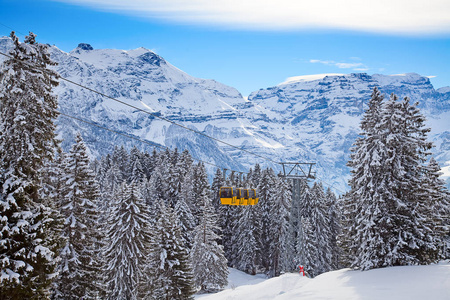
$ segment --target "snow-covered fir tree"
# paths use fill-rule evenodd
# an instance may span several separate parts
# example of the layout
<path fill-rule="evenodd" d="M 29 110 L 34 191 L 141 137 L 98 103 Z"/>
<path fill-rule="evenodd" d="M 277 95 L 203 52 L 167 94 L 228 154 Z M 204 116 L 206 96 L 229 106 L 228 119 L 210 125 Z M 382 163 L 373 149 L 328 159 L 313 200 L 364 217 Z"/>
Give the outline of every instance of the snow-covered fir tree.
<path fill-rule="evenodd" d="M 308 277 L 313 277 L 319 274 L 320 265 L 318 265 L 318 261 L 316 256 L 319 251 L 315 242 L 315 236 L 313 228 L 309 217 L 301 217 L 299 223 L 299 229 L 297 238 L 297 242 L 298 256 L 296 259 L 298 265 L 303 267 L 305 272 L 307 273 Z"/>
<path fill-rule="evenodd" d="M 235 258 L 234 266 L 238 269 L 252 275 L 256 275 L 259 268 L 257 260 L 257 242 L 255 236 L 255 232 L 259 229 L 254 227 L 254 218 L 257 218 L 259 216 L 255 216 L 255 207 L 251 206 L 247 206 L 242 208 L 238 224 L 236 227 L 235 237 L 236 250 L 237 252 Z"/>
<path fill-rule="evenodd" d="M 58 115 L 57 108 L 57 97 L 52 94 L 52 89 L 58 85 L 59 75 L 48 67 L 55 65 L 50 58 L 46 45 L 37 43 L 33 32 L 25 37 L 25 42 L 21 44 L 13 31 L 10 36 L 14 45 L 13 50 L 9 53 L 11 57 L 2 64 L 0 72 L 0 165 L 1 174 L 0 183 L 0 272 L 0 294 L 16 299 L 44 298 L 48 295 L 48 291 L 57 263 L 56 255 L 59 243 L 50 239 L 52 230 L 51 209 L 43 200 L 40 193 L 40 183 L 44 165 L 54 158 L 57 145 L 54 121 Z"/>
<path fill-rule="evenodd" d="M 292 201 L 292 196 L 290 187 L 286 180 L 279 176 L 274 178 L 275 188 L 272 200 L 270 203 L 270 218 L 269 235 L 271 240 L 269 244 L 269 256 L 271 267 L 271 276 L 279 276 L 283 272 L 290 268 L 289 263 L 287 260 L 290 249 L 288 248 L 289 230 L 289 217 Z"/>
<path fill-rule="evenodd" d="M 224 255 L 223 247 L 216 242 L 219 238 L 216 232 L 220 232 L 220 228 L 216 226 L 217 221 L 217 217 L 212 206 L 210 198 L 205 193 L 203 198 L 198 200 L 203 202 L 202 211 L 200 222 L 196 227 L 194 231 L 194 240 L 192 249 L 190 255 L 190 259 L 193 270 L 195 284 L 198 290 L 206 292 L 214 292 L 222 289 L 228 284 L 228 272 L 227 261 Z"/>
<path fill-rule="evenodd" d="M 420 249 L 421 260 L 431 264 L 445 258 L 445 253 L 446 243 L 445 239 L 450 229 L 450 194 L 445 185 L 445 181 L 440 178 L 441 173 L 439 165 L 434 158 L 431 158 L 422 175 L 421 180 L 421 191 L 419 195 L 419 204 L 417 209 L 420 210 L 422 215 L 426 216 L 426 220 L 421 220 L 419 227 L 426 233 L 425 237 L 427 241 Z"/>
<path fill-rule="evenodd" d="M 184 177 L 175 207 L 175 212 L 178 217 L 182 231 L 181 232 L 187 248 L 190 249 L 192 248 L 194 235 L 193 231 L 196 225 L 196 219 L 193 214 L 191 208 L 194 205 L 198 204 L 199 200 L 194 198 L 193 189 L 193 171 L 191 168 Z"/>
<path fill-rule="evenodd" d="M 146 292 L 145 297 L 152 299 L 192 299 L 195 292 L 195 288 L 192 270 L 189 260 L 189 254 L 181 235 L 181 228 L 177 217 L 168 203 L 166 204 L 162 199 L 159 204 L 159 210 L 157 222 L 152 230 L 151 243 L 151 252 L 147 266 L 147 276 L 151 286 Z"/>
<path fill-rule="evenodd" d="M 326 205 L 325 193 L 321 184 L 316 182 L 311 189 L 308 185 L 305 185 L 301 195 L 299 216 L 300 220 L 298 223 L 300 227 L 297 243 L 298 255 L 296 261 L 299 264 L 304 266 L 308 272 L 310 276 L 316 276 L 324 272 L 331 270 L 331 259 L 332 255 L 330 226 L 328 209 Z M 310 227 L 306 229 L 300 226 L 306 225 Z M 309 251 L 315 251 L 314 253 Z"/>
<path fill-rule="evenodd" d="M 145 269 L 149 252 L 150 235 L 150 231 L 148 227 L 150 221 L 148 209 L 142 196 L 140 191 L 139 184 L 134 181 L 129 184 L 123 183 L 121 188 L 116 191 L 113 206 L 110 213 L 108 221 L 108 229 L 106 239 L 106 247 L 104 252 L 106 264 L 106 277 L 108 286 L 107 295 L 107 299 L 138 299 L 141 291 L 146 291 L 150 289 L 150 285 L 145 275 Z"/>
<path fill-rule="evenodd" d="M 212 185 L 211 183 L 212 199 L 212 204 L 216 213 L 220 216 L 220 210 L 226 206 L 221 205 L 220 196 L 220 188 L 225 186 L 225 179 L 224 179 L 222 171 L 219 169 L 217 169 L 213 178 Z"/>
<path fill-rule="evenodd" d="M 340 247 L 338 245 L 338 237 L 341 233 L 341 217 L 340 213 L 338 209 L 338 205 L 336 196 L 329 187 L 326 192 L 326 196 L 325 205 L 328 209 L 329 230 L 329 234 L 330 256 L 331 256 L 330 263 L 331 270 L 335 270 L 339 269 L 339 266 L 341 251 Z"/>
<path fill-rule="evenodd" d="M 311 190 L 312 198 L 310 213 L 311 213 L 310 218 L 314 232 L 314 241 L 318 250 L 317 256 L 316 256 L 318 268 L 317 272 L 320 274 L 331 270 L 331 261 L 332 255 L 331 238 L 329 214 L 328 208 L 326 205 L 326 198 L 323 187 L 321 183 L 315 182 Z"/>
<path fill-rule="evenodd" d="M 271 210 L 274 199 L 275 191 L 275 175 L 272 169 L 265 169 L 262 173 L 261 179 L 259 183 L 258 189 L 259 195 L 259 202 L 257 206 L 259 216 L 261 220 L 261 227 L 259 228 L 260 232 L 258 243 L 258 252 L 262 266 L 265 272 L 269 273 L 272 267 L 270 257 L 270 245 L 272 242 L 272 238 L 270 235 L 270 226 L 272 225 L 272 221 Z"/>
<path fill-rule="evenodd" d="M 351 190 L 344 208 L 353 210 L 345 213 L 354 219 L 348 234 L 350 255 L 354 257 L 353 266 L 365 270 L 379 267 L 425 263 L 429 263 L 428 255 L 424 253 L 424 249 L 434 251 L 427 236 L 429 231 L 423 222 L 429 218 L 426 211 L 418 208 L 428 192 L 422 182 L 424 164 L 432 144 L 426 140 L 429 129 L 424 126 L 425 119 L 415 104 L 411 105 L 408 98 L 400 102 L 394 94 L 384 104 L 382 98 L 375 89 L 361 125 L 362 137 L 357 140 L 353 149 L 349 165 L 352 169 Z"/>
<path fill-rule="evenodd" d="M 99 197 L 99 189 L 93 173 L 89 166 L 89 160 L 86 147 L 80 134 L 77 134 L 74 145 L 65 158 L 61 205 L 61 213 L 65 219 L 64 223 L 63 236 L 66 242 L 60 254 L 61 260 L 59 267 L 59 274 L 56 281 L 54 295 L 54 299 L 94 299 L 103 295 L 103 286 L 101 245 L 103 238 L 99 222 L 99 210 L 97 204 Z"/>
<path fill-rule="evenodd" d="M 146 178 L 145 172 L 142 163 L 142 156 L 140 151 L 135 147 L 134 146 L 130 152 L 130 176 L 129 180 L 131 181 L 140 182 L 142 183 Z"/>
<path fill-rule="evenodd" d="M 300 220 L 300 203 L 302 191 L 304 191 L 307 183 L 306 179 L 295 179 L 291 181 L 291 190 L 292 202 L 289 215 L 289 229 L 287 238 L 286 243 L 286 249 L 287 253 L 286 256 L 287 270 L 294 271 L 298 271 L 298 268 L 296 259 L 298 255 L 299 251 L 298 247 L 298 237 L 300 233 L 301 229 Z"/>

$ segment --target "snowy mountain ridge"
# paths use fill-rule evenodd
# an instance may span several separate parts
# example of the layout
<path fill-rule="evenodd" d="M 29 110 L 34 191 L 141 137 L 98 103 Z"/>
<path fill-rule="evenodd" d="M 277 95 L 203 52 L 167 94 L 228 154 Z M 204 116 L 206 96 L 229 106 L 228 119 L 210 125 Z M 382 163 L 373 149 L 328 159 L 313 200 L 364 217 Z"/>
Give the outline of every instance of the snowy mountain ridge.
<path fill-rule="evenodd" d="M 208 135 L 275 161 L 317 162 L 317 177 L 345 191 L 349 173 L 345 165 L 348 160 L 349 150 L 359 132 L 359 123 L 374 85 L 387 95 L 393 92 L 400 97 L 409 96 L 414 101 L 418 101 L 432 128 L 431 138 L 436 142 L 435 155 L 442 167 L 450 158 L 450 88 L 434 89 L 428 78 L 414 73 L 395 75 L 387 75 L 358 73 L 345 75 L 339 74 L 322 74 L 292 78 L 281 84 L 251 93 L 246 101 L 236 89 L 212 80 L 195 78 L 173 66 L 151 50 L 140 48 L 132 50 L 94 49 L 88 44 L 81 44 L 68 54 L 55 47 L 51 47 L 52 59 L 60 64 L 55 69 L 64 77 L 144 110 L 202 132 Z M 61 112 L 90 121 L 102 126 L 165 146 L 189 149 L 195 157 L 229 169 L 245 171 L 257 163 L 280 170 L 280 166 L 199 135 L 61 80 L 57 90 Z M 58 129 L 65 148 L 72 143 L 75 132 L 80 131 L 93 156 L 105 155 L 116 145 L 147 147 L 125 137 L 61 116 L 58 121 Z M 7 52 L 12 45 L 10 38 L 0 38 L 0 51 Z"/>

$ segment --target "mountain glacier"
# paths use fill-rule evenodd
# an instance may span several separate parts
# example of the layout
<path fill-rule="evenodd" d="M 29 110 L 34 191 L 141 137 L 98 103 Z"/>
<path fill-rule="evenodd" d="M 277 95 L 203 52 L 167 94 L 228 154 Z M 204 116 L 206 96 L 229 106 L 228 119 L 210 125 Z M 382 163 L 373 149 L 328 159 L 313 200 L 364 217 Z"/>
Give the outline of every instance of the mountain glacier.
<path fill-rule="evenodd" d="M 418 100 L 432 130 L 430 137 L 435 143 L 434 155 L 443 167 L 450 159 L 450 88 L 434 89 L 428 78 L 413 73 L 397 75 L 340 74 L 305 76 L 296 77 L 284 83 L 254 92 L 246 99 L 235 89 L 215 81 L 195 78 L 178 69 L 150 50 L 142 48 L 132 50 L 94 49 L 88 44 L 81 44 L 68 54 L 53 46 L 50 50 L 52 57 L 59 64 L 55 68 L 63 77 L 131 105 L 127 106 L 63 80 L 55 91 L 58 95 L 61 112 L 134 137 L 171 148 L 188 149 L 194 157 L 223 168 L 245 171 L 256 163 L 282 170 L 278 162 L 314 162 L 318 178 L 342 192 L 347 189 L 349 170 L 345 165 L 348 160 L 350 147 L 358 135 L 360 121 L 374 85 L 387 95 L 393 92 L 400 97 L 410 96 L 413 101 Z M 58 118 L 58 132 L 66 149 L 71 145 L 77 131 L 81 132 L 94 158 L 109 153 L 115 145 L 136 146 L 142 149 L 151 150 L 152 146 L 65 116 Z M 158 118 L 158 115 L 227 143 L 223 144 Z M 0 39 L 0 51 L 7 52 L 12 46 L 11 39 L 4 37 Z M 209 165 L 210 175 L 215 168 Z"/>

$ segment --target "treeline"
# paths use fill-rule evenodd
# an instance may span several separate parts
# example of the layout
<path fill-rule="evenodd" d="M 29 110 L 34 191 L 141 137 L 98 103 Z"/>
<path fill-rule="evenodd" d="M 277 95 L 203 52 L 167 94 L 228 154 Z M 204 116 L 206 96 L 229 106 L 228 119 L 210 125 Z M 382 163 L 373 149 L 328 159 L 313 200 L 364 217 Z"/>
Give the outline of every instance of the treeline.
<path fill-rule="evenodd" d="M 61 174 L 54 184 L 60 186 L 62 202 L 60 208 L 64 220 L 63 233 L 66 243 L 61 253 L 61 261 L 54 286 L 53 297 L 57 299 L 85 298 L 130 299 L 190 299 L 194 293 L 200 290 L 207 292 L 221 290 L 227 283 L 228 270 L 222 247 L 217 243 L 219 230 L 216 224 L 217 218 L 211 202 L 211 193 L 205 168 L 202 164 L 195 164 L 188 152 L 166 151 L 149 154 L 134 148 L 129 152 L 122 147 L 116 147 L 113 153 L 92 164 L 93 170 L 89 166 L 89 161 L 82 138 L 79 134 L 69 154 L 62 154 L 62 162 L 54 165 L 51 170 L 56 170 L 62 165 Z"/>

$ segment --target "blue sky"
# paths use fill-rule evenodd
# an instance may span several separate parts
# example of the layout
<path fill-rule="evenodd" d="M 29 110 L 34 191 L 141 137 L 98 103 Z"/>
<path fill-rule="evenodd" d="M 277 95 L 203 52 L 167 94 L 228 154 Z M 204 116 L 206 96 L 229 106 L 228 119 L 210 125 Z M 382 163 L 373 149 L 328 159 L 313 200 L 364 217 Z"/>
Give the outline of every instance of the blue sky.
<path fill-rule="evenodd" d="M 8 35 L 13 27 L 22 40 L 24 32 L 32 31 L 38 35 L 38 41 L 55 45 L 65 51 L 70 51 L 82 42 L 91 44 L 95 48 L 133 49 L 141 46 L 155 51 L 172 64 L 193 76 L 213 79 L 236 88 L 245 96 L 256 90 L 276 85 L 293 76 L 327 73 L 346 73 L 359 72 L 389 74 L 415 72 L 425 76 L 432 76 L 431 81 L 435 87 L 450 86 L 450 0 L 431 0 L 427 2 L 415 0 L 387 0 L 389 7 L 376 6 L 375 1 L 355 0 L 316 0 L 312 2 L 285 0 L 209 0 L 127 0 L 124 7 L 119 0 L 0 0 L 0 35 Z M 335 3 L 343 3 L 335 8 Z"/>

